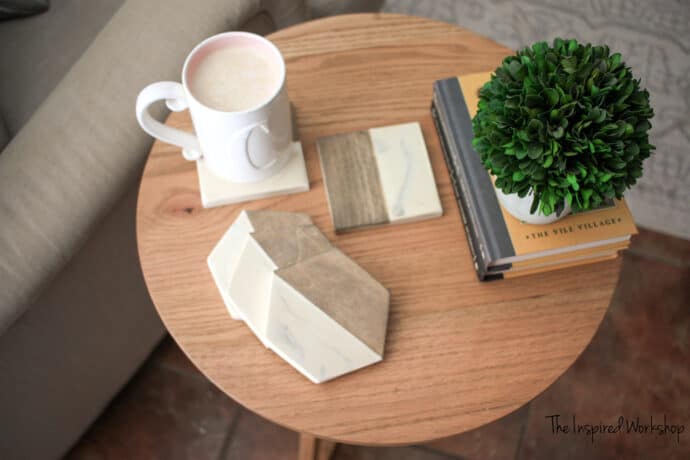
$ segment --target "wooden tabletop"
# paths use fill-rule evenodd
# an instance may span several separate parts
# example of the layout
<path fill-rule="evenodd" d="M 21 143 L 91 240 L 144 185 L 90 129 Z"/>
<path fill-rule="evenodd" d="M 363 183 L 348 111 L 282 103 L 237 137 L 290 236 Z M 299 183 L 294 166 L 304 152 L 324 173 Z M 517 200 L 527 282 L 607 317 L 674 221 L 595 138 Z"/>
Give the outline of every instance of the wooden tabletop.
<path fill-rule="evenodd" d="M 159 313 L 172 336 L 203 373 L 231 397 L 253 411 L 283 426 L 332 440 L 358 444 L 411 444 L 455 434 L 492 422 L 528 402 L 560 376 L 589 343 L 606 310 L 618 278 L 618 260 L 529 277 L 485 283 L 478 282 L 429 109 L 434 80 L 465 73 L 494 69 L 509 50 L 487 39 L 451 25 L 420 18 L 383 14 L 360 14 L 323 19 L 282 30 L 268 37 L 280 48 L 287 62 L 289 94 L 295 108 L 311 186 L 310 192 L 206 210 L 201 207 L 195 165 L 182 159 L 179 149 L 156 141 L 148 158 L 138 197 L 137 228 L 140 259 L 149 291 Z M 230 319 L 206 265 L 206 256 L 242 209 L 269 209 L 306 212 L 331 241 L 390 290 L 391 304 L 385 355 L 383 362 L 321 385 L 312 384 L 270 350 L 264 348 L 243 322 Z M 368 229 L 335 236 L 329 213 L 314 142 L 318 137 L 408 121 L 420 121 L 444 209 L 444 217 L 421 222 Z M 190 116 L 187 112 L 171 114 L 167 124 L 191 130 Z"/>

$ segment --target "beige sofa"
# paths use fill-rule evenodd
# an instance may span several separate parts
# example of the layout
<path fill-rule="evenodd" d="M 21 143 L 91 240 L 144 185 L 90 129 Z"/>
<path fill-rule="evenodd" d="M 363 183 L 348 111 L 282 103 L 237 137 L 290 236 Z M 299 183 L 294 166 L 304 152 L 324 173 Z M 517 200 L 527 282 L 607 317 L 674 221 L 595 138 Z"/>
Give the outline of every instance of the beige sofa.
<path fill-rule="evenodd" d="M 134 227 L 137 183 L 152 140 L 138 128 L 134 115 L 134 101 L 139 90 L 152 81 L 178 79 L 182 60 L 195 43 L 214 33 L 241 28 L 264 32 L 318 15 L 378 8 L 381 2 L 346 2 L 322 1 L 310 6 L 303 1 L 219 0 L 53 0 L 50 11 L 39 16 L 0 23 L 0 278 L 0 460 L 60 458 L 128 380 L 165 332 L 151 303 L 138 264 Z"/>

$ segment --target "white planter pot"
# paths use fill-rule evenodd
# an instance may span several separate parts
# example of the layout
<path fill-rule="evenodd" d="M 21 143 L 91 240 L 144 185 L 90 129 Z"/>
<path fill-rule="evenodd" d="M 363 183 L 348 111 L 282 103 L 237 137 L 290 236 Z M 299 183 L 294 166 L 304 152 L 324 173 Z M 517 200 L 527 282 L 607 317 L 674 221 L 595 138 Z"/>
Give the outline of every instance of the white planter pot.
<path fill-rule="evenodd" d="M 504 194 L 500 189 L 496 189 L 496 193 L 501 206 L 510 214 L 521 221 L 530 224 L 535 224 L 540 225 L 553 223 L 569 214 L 571 210 L 570 206 L 564 202 L 564 208 L 559 216 L 555 212 L 547 216 L 543 215 L 539 209 L 533 214 L 530 213 L 533 197 L 532 193 L 527 194 L 524 198 L 520 198 L 517 193 L 509 194 Z"/>

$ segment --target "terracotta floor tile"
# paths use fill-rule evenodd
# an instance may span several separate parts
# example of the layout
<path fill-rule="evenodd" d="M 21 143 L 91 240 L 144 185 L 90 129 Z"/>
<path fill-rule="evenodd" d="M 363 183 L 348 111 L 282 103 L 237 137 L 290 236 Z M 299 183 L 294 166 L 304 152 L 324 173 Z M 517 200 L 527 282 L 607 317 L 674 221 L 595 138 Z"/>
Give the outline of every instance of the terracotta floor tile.
<path fill-rule="evenodd" d="M 173 339 L 167 334 L 152 355 L 150 361 L 173 370 L 201 378 L 207 379 L 201 372 L 184 353 Z"/>
<path fill-rule="evenodd" d="M 604 459 L 615 458 L 690 458 L 690 339 L 690 268 L 682 268 L 631 253 L 626 253 L 619 283 L 611 306 L 591 344 L 571 368 L 552 386 L 532 402 L 526 429 L 519 454 L 521 459 L 549 459 L 572 458 Z M 626 433 L 595 435 L 594 440 L 584 435 L 563 434 L 553 435 L 549 417 L 560 413 L 560 422 L 571 425 L 573 414 L 579 424 L 617 424 L 620 416 L 647 421 L 653 416 L 656 424 L 666 415 L 670 422 L 686 425 L 679 444 L 676 436 Z"/>
<path fill-rule="evenodd" d="M 97 459 L 102 460 L 143 459 L 148 460 L 203 459 L 216 460 L 221 450 L 234 417 L 239 413 L 238 405 L 218 390 L 209 382 L 188 376 L 161 366 L 149 360 L 135 377 L 66 457 L 67 460 Z"/>
<path fill-rule="evenodd" d="M 241 414 L 234 429 L 226 451 L 222 457 L 223 460 L 295 460 L 297 456 L 298 442 L 298 434 L 292 431 L 275 424 L 247 410 L 242 410 Z"/>
<path fill-rule="evenodd" d="M 640 228 L 638 235 L 633 236 L 631 246 L 632 252 L 638 255 L 645 256 L 678 266 L 690 267 L 690 241 L 689 241 Z"/>
<path fill-rule="evenodd" d="M 345 445 L 338 445 L 334 454 L 331 460 L 445 460 L 456 459 L 457 457 L 430 450 L 426 448 L 414 447 L 369 447 Z"/>
<path fill-rule="evenodd" d="M 442 439 L 425 445 L 425 447 L 448 454 L 457 456 L 469 460 L 498 460 L 511 459 L 515 457 L 528 415 L 528 405 L 523 407 L 504 417 L 489 424 L 462 434 Z"/>

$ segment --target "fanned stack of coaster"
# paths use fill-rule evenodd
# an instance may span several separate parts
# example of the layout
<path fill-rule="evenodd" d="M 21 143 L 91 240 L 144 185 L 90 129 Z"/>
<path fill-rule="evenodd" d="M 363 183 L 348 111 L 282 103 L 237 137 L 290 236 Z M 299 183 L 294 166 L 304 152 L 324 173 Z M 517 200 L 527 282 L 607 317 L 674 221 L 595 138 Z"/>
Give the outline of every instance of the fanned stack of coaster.
<path fill-rule="evenodd" d="M 323 176 L 333 223 L 337 232 L 366 226 L 396 223 L 441 216 L 442 209 L 420 125 L 414 122 L 325 137 L 317 140 Z"/>
<path fill-rule="evenodd" d="M 208 264 L 223 299 L 232 317 L 244 321 L 264 345 L 275 352 L 313 382 L 320 383 L 379 361 L 383 355 L 389 305 L 389 292 L 364 270 L 331 244 L 305 214 L 269 211 L 243 211 L 209 255 Z"/>

